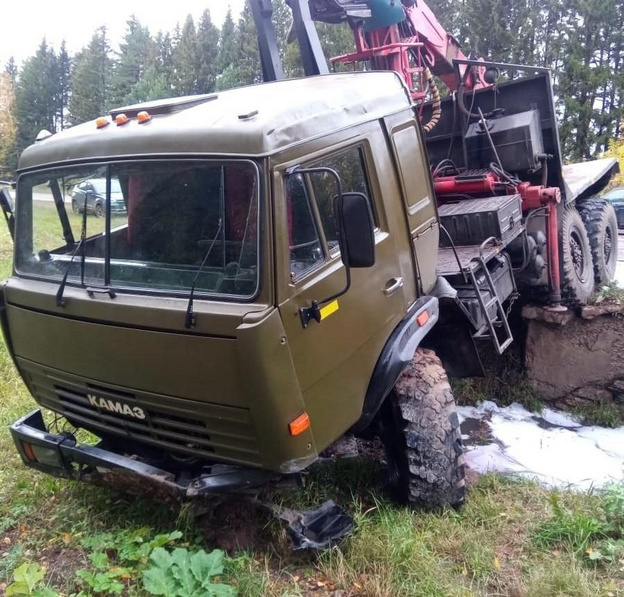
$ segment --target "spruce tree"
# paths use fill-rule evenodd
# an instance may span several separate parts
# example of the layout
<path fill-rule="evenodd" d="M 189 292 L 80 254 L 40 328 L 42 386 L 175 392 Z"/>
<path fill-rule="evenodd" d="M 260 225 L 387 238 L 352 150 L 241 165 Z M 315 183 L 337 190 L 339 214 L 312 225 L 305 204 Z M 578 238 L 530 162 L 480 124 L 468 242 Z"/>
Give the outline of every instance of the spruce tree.
<path fill-rule="evenodd" d="M 69 107 L 69 102 L 71 90 L 71 60 L 67 52 L 65 40 L 62 41 L 57 60 L 57 71 L 58 81 L 57 96 L 56 100 L 57 104 L 56 123 L 56 129 L 61 130 L 65 128 L 67 112 Z"/>
<path fill-rule="evenodd" d="M 118 107 L 126 103 L 131 90 L 142 78 L 155 57 L 154 44 L 147 28 L 142 26 L 134 14 L 127 22 L 127 30 L 120 48 L 118 59 L 114 66 L 113 73 L 111 79 L 110 100 L 112 107 Z"/>
<path fill-rule="evenodd" d="M 197 38 L 199 57 L 199 70 L 197 84 L 197 93 L 210 93 L 214 91 L 216 86 L 216 80 L 218 73 L 218 65 L 217 61 L 219 49 L 219 43 L 220 33 L 218 28 L 214 24 L 211 18 L 210 12 L 207 8 L 203 13 L 199 23 L 197 34 Z"/>
<path fill-rule="evenodd" d="M 57 75 L 57 56 L 44 39 L 41 43 L 35 55 L 26 60 L 21 71 L 16 88 L 15 114 L 18 128 L 17 135 L 17 149 L 19 154 L 26 147 L 34 142 L 37 134 L 44 129 L 55 133 L 55 118 L 57 111 L 58 84 Z"/>
<path fill-rule="evenodd" d="M 175 47 L 173 53 L 173 61 L 175 77 L 174 82 L 174 87 L 176 95 L 181 96 L 195 94 L 198 90 L 198 80 L 200 64 L 200 58 L 197 34 L 192 16 L 188 15 L 182 30 L 179 41 Z"/>
<path fill-rule="evenodd" d="M 226 15 L 221 31 L 219 42 L 219 49 L 217 57 L 217 67 L 218 73 L 222 73 L 229 68 L 234 68 L 237 57 L 237 35 L 236 28 L 230 8 Z"/>
<path fill-rule="evenodd" d="M 105 27 L 100 27 L 93 35 L 88 46 L 75 56 L 72 80 L 72 92 L 69 104 L 70 122 L 74 124 L 81 123 L 102 116 L 105 112 L 109 101 L 108 97 L 109 79 L 111 68 L 110 50 L 107 38 L 107 31 Z"/>

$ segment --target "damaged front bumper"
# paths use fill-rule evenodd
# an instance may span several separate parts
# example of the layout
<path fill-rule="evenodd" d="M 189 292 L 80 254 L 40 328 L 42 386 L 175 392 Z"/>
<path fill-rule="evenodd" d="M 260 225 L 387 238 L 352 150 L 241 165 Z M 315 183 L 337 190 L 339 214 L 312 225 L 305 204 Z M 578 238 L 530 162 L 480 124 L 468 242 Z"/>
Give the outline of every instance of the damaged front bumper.
<path fill-rule="evenodd" d="M 100 447 L 79 444 L 70 433 L 52 434 L 47 429 L 41 411 L 37 409 L 11 425 L 10 430 L 17 449 L 24 463 L 30 467 L 54 476 L 89 482 L 141 494 L 149 494 L 151 498 L 166 501 L 202 496 L 207 496 L 248 489 L 266 484 L 284 476 L 271 472 L 224 465 L 213 465 L 208 467 L 211 472 L 197 475 L 176 474 Z M 354 520 L 348 513 L 331 501 L 312 511 L 301 512 L 257 501 L 252 502 L 268 510 L 276 517 L 286 523 L 295 549 L 324 549 L 339 541 L 353 528 Z"/>
<path fill-rule="evenodd" d="M 103 448 L 101 443 L 96 446 L 79 444 L 71 433 L 53 434 L 47 430 L 41 411 L 37 409 L 11 425 L 10 430 L 17 449 L 23 461 L 27 466 L 57 477 L 73 479 L 132 491 L 165 494 L 174 498 L 191 497 L 237 491 L 266 484 L 280 476 L 272 472 L 217 464 L 207 467 L 208 473 L 185 475 L 161 469 L 136 459 Z"/>

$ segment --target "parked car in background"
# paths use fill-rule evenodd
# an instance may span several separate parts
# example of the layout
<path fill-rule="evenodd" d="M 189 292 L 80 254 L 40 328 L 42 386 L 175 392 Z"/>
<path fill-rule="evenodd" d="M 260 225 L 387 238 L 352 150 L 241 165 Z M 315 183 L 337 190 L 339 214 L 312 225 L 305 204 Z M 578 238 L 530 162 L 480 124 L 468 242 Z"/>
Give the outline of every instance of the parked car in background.
<path fill-rule="evenodd" d="M 624 229 L 624 187 L 619 187 L 611 190 L 604 194 L 603 198 L 611 202 L 615 210 L 618 224 L 618 228 Z"/>
<path fill-rule="evenodd" d="M 78 214 L 83 212 L 85 205 L 85 196 L 87 213 L 92 213 L 97 217 L 101 217 L 105 215 L 106 189 L 106 178 L 92 178 L 84 181 L 75 186 L 72 193 L 72 208 L 74 213 Z M 118 180 L 113 178 L 111 181 L 111 214 L 126 214 L 126 207 L 122 191 Z"/>

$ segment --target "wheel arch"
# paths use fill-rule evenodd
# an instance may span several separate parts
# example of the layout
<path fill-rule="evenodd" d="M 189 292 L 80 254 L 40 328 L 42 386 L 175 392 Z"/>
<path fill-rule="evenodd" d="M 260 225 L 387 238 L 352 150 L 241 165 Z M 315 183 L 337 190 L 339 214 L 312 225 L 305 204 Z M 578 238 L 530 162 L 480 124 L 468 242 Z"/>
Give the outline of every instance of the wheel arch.
<path fill-rule="evenodd" d="M 386 343 L 379 357 L 368 385 L 361 416 L 357 423 L 350 430 L 355 433 L 364 431 L 373 421 L 382 405 L 406 367 L 411 363 L 418 348 L 424 339 L 434 327 L 439 318 L 439 302 L 436 296 L 422 296 L 409 309 L 407 314 L 395 328 Z"/>

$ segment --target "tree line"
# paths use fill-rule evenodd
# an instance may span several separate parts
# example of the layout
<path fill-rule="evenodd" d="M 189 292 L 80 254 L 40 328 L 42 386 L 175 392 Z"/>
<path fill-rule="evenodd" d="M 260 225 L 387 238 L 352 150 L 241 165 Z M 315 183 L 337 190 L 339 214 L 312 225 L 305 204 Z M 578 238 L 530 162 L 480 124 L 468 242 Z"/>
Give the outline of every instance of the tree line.
<path fill-rule="evenodd" d="M 237 20 L 230 11 L 220 28 L 212 20 L 209 10 L 205 10 L 196 24 L 190 14 L 182 26 L 154 35 L 135 18 L 131 16 L 118 51 L 113 52 L 105 26 L 95 30 L 88 45 L 70 57 L 63 42 L 57 52 L 43 40 L 34 55 L 18 66 L 11 58 L 0 75 L 0 176 L 9 176 L 16 169 L 18 154 L 33 141 L 41 129 L 56 131 L 101 116 L 114 107 L 160 98 L 212 92 L 262 81 L 255 26 L 248 4 Z M 428 2 L 444 26 L 460 40 L 468 53 L 497 61 L 549 67 L 553 73 L 557 111 L 560 121 L 560 133 L 565 157 L 574 160 L 590 158 L 604 152 L 619 135 L 622 126 L 624 77 L 624 0 L 432 0 Z M 288 77 L 302 74 L 297 45 L 286 43 L 290 26 L 290 10 L 283 0 L 274 0 L 274 20 L 281 54 Z M 327 57 L 353 51 L 352 35 L 347 26 L 317 24 Z"/>
<path fill-rule="evenodd" d="M 624 91 L 624 0 L 461 0 L 426 0 L 443 24 L 477 57 L 482 56 L 501 62 L 540 66 L 552 69 L 560 136 L 564 154 L 571 162 L 600 156 L 621 133 L 624 106 L 622 102 Z"/>
<path fill-rule="evenodd" d="M 112 108 L 157 99 L 207 93 L 262 82 L 262 72 L 257 43 L 257 34 L 250 8 L 247 4 L 237 20 L 229 11 L 221 27 L 215 25 L 207 8 L 196 23 L 190 14 L 182 26 L 154 35 L 133 16 L 127 21 L 125 34 L 118 51 L 113 51 L 106 27 L 100 27 L 93 34 L 87 46 L 71 57 L 68 53 L 64 42 L 57 52 L 44 39 L 33 56 L 26 59 L 19 68 L 11 58 L 0 76 L 0 178 L 14 174 L 20 152 L 33 142 L 42 128 L 54 132 L 104 115 Z M 290 10 L 283 0 L 275 1 L 274 22 L 280 44 L 279 48 L 288 76 L 300 76 L 302 72 L 297 46 L 286 42 L 290 25 Z M 328 55 L 352 51 L 351 33 L 346 26 L 335 27 L 321 26 L 320 30 Z"/>

